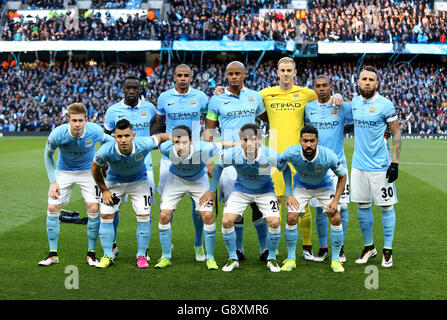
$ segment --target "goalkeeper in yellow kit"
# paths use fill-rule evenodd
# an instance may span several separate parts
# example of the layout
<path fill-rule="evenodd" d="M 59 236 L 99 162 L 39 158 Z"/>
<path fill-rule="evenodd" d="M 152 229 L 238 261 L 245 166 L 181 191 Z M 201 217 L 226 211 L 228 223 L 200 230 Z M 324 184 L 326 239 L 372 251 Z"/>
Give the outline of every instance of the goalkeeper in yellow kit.
<path fill-rule="evenodd" d="M 278 61 L 277 72 L 279 79 L 279 86 L 269 87 L 260 91 L 266 110 L 267 117 L 262 117 L 261 120 L 268 121 L 270 126 L 269 141 L 269 147 L 275 150 L 279 153 L 283 153 L 288 146 L 300 144 L 300 131 L 304 125 L 304 112 L 306 103 L 315 100 L 317 96 L 314 90 L 308 88 L 294 85 L 294 81 L 297 73 L 295 61 L 291 58 L 287 57 L 283 57 Z M 302 231 L 303 241 L 303 255 L 304 259 L 310 261 L 314 260 L 311 241 L 311 234 L 312 218 L 310 207 L 306 205 L 305 214 L 299 220 L 300 227 Z M 271 173 L 274 184 L 275 193 L 281 208 L 282 198 L 285 194 L 285 185 L 282 173 L 274 168 Z M 295 267 L 295 260 L 285 263 L 283 271 L 289 271 Z M 341 105 L 343 98 L 337 93 L 332 99 L 332 104 Z M 291 166 L 292 174 L 295 174 L 295 169 Z M 291 227 L 286 222 L 286 228 Z M 294 226 L 296 229 L 296 222 Z"/>

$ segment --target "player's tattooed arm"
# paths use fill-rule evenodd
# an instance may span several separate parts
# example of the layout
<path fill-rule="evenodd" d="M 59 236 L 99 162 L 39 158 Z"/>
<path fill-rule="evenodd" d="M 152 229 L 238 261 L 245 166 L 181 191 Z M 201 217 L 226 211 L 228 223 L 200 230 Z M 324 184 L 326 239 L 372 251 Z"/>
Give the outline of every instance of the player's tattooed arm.
<path fill-rule="evenodd" d="M 165 122 L 166 117 L 164 115 L 156 114 L 155 118 L 150 127 L 150 134 L 152 135 L 158 132 L 162 129 Z"/>
<path fill-rule="evenodd" d="M 92 175 L 96 183 L 96 184 L 101 191 L 102 195 L 102 202 L 107 205 L 113 205 L 113 194 L 110 192 L 105 184 L 104 178 L 101 171 L 101 166 L 93 162 L 91 167 Z"/>
<path fill-rule="evenodd" d="M 402 141 L 400 130 L 400 128 L 398 120 L 395 120 L 389 124 L 392 138 L 392 147 L 393 151 L 392 156 L 392 162 L 397 163 L 399 163 Z"/>
<path fill-rule="evenodd" d="M 258 117 L 264 122 L 269 122 L 267 112 L 265 112 L 259 116 Z"/>

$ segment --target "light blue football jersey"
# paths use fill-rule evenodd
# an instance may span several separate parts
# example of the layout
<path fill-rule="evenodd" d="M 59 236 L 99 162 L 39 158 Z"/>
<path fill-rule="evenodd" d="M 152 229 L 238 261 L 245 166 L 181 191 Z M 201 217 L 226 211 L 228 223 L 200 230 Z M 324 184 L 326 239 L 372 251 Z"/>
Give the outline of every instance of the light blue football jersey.
<path fill-rule="evenodd" d="M 291 145 L 281 155 L 282 162 L 290 162 L 295 168 L 296 172 L 293 178 L 293 187 L 296 188 L 317 189 L 331 187 L 335 188 L 333 181 L 328 172 L 329 168 L 339 177 L 343 177 L 347 172 L 335 152 L 328 148 L 321 146 L 317 146 L 317 151 L 314 159 L 310 161 L 305 158 L 303 154 L 301 145 Z"/>
<path fill-rule="evenodd" d="M 202 113 L 207 113 L 208 109 L 208 96 L 203 92 L 193 88 L 189 88 L 188 92 L 184 94 L 179 93 L 175 88 L 173 88 L 164 92 L 159 96 L 157 104 L 158 109 L 157 113 L 166 117 L 166 133 L 171 133 L 173 128 L 180 125 L 184 125 L 190 128 L 192 132 L 192 139 L 194 142 L 200 140 L 200 117 Z"/>
<path fill-rule="evenodd" d="M 262 97 L 259 93 L 244 87 L 241 91 L 239 98 L 226 89 L 225 88 L 225 93 L 211 97 L 208 107 L 208 111 L 213 113 L 218 116 L 219 125 L 221 133 L 221 141 L 232 141 L 236 142 L 240 141 L 239 135 L 239 131 L 242 126 L 248 123 L 255 123 L 255 118 L 265 112 L 265 108 Z"/>
<path fill-rule="evenodd" d="M 221 153 L 222 149 L 221 144 L 219 143 L 206 142 L 202 141 L 193 142 L 189 156 L 184 159 L 180 158 L 176 153 L 172 141 L 167 141 L 162 143 L 159 148 L 161 153 L 171 161 L 169 171 L 179 177 L 186 180 L 192 181 L 196 180 L 206 174 L 206 164 L 209 159 Z"/>
<path fill-rule="evenodd" d="M 56 127 L 50 134 L 47 140 L 46 148 L 53 153 L 59 147 L 59 153 L 56 166 L 56 170 L 75 171 L 83 171 L 90 170 L 95 153 L 95 146 L 96 142 L 103 144 L 109 141 L 115 141 L 112 137 L 104 133 L 102 127 L 93 123 L 87 122 L 85 128 L 84 133 L 78 138 L 74 138 L 69 131 L 70 125 L 67 123 Z"/>
<path fill-rule="evenodd" d="M 314 100 L 314 101 L 307 103 L 305 109 L 305 123 L 313 125 L 318 131 L 319 145 L 326 147 L 334 151 L 345 168 L 347 168 L 347 164 L 343 144 L 344 124 L 346 123 L 353 124 L 352 111 L 350 104 L 343 102 L 341 108 L 334 108 L 328 103 L 321 104 L 318 100 Z"/>
<path fill-rule="evenodd" d="M 116 123 L 122 119 L 126 119 L 133 125 L 133 131 L 137 137 L 150 137 L 150 124 L 154 121 L 157 110 L 153 104 L 147 101 L 139 100 L 138 104 L 133 108 L 125 104 L 123 99 L 121 101 L 109 107 L 106 111 L 104 125 L 105 129 L 109 131 L 115 130 Z M 152 170 L 152 159 L 150 153 L 145 160 L 148 172 Z"/>
<path fill-rule="evenodd" d="M 388 149 L 387 142 L 384 138 L 384 133 L 388 123 L 397 120 L 398 118 L 395 108 L 391 101 L 377 94 L 367 101 L 360 96 L 355 97 L 351 103 L 354 122 L 354 127 L 355 143 L 353 157 L 352 167 L 360 170 L 369 171 L 386 171 L 391 161 L 390 155 Z"/>
<path fill-rule="evenodd" d="M 258 157 L 253 161 L 248 160 L 246 157 L 242 147 L 238 146 L 224 150 L 218 163 L 214 168 L 213 177 L 210 186 L 210 191 L 216 192 L 218 182 L 220 177 L 220 173 L 222 169 L 229 166 L 234 166 L 237 173 L 237 178 L 235 182 L 234 190 L 237 191 L 250 194 L 261 194 L 273 192 L 273 182 L 270 173 L 272 167 L 275 167 L 282 171 L 286 168 L 286 163 L 281 161 L 281 157 L 276 151 L 261 144 L 259 151 Z"/>
<path fill-rule="evenodd" d="M 126 183 L 139 181 L 148 179 L 147 176 L 147 168 L 144 159 L 150 152 L 152 150 L 157 147 L 157 141 L 152 137 L 135 137 L 133 141 L 133 149 L 130 155 L 123 155 L 119 150 L 116 142 L 109 142 L 100 147 L 94 158 L 95 163 L 101 166 L 105 165 L 105 163 L 109 163 L 109 168 L 106 179 L 108 181 L 120 183 Z"/>

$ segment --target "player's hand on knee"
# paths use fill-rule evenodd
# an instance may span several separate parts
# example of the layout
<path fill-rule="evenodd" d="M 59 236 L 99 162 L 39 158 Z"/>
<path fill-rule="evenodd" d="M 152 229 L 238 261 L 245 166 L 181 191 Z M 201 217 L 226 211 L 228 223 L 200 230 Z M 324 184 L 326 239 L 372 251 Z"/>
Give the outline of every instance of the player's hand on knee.
<path fill-rule="evenodd" d="M 341 94 L 339 93 L 337 93 L 332 96 L 331 95 L 330 101 L 329 101 L 331 105 L 337 107 L 337 108 L 341 108 L 343 102 L 343 98 Z"/>
<path fill-rule="evenodd" d="M 386 179 L 387 178 L 389 183 L 391 183 L 398 179 L 398 163 L 396 163 L 392 162 L 388 168 L 386 175 Z"/>
<path fill-rule="evenodd" d="M 113 194 L 108 190 L 107 190 L 102 193 L 102 203 L 106 204 L 107 205 L 114 205 L 113 196 Z"/>
<path fill-rule="evenodd" d="M 57 182 L 55 182 L 50 184 L 49 192 L 49 196 L 53 199 L 58 199 L 60 195 L 60 188 Z"/>
<path fill-rule="evenodd" d="M 286 208 L 291 211 L 297 212 L 300 206 L 299 203 L 295 197 L 296 196 L 290 195 L 292 196 L 287 196 L 286 199 L 285 204 L 286 202 Z"/>
<path fill-rule="evenodd" d="M 202 206 L 206 205 L 207 204 L 211 201 L 214 203 L 215 195 L 217 195 L 213 192 L 209 191 L 206 191 L 202 196 L 199 201 L 199 205 Z"/>
<path fill-rule="evenodd" d="M 327 207 L 327 215 L 330 216 L 331 216 L 337 213 L 338 209 L 338 202 L 334 200 L 334 201 L 331 202 Z"/>

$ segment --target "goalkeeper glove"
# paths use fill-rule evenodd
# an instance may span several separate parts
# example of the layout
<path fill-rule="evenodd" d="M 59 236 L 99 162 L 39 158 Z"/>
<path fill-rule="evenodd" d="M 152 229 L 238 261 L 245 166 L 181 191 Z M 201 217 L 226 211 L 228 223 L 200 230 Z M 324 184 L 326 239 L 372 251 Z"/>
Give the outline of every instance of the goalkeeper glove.
<path fill-rule="evenodd" d="M 391 183 L 398 179 L 398 163 L 396 163 L 392 162 L 388 168 L 387 170 L 386 177 L 387 179 L 388 177 L 388 182 Z"/>

